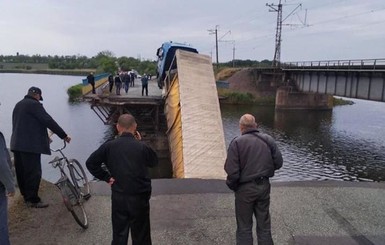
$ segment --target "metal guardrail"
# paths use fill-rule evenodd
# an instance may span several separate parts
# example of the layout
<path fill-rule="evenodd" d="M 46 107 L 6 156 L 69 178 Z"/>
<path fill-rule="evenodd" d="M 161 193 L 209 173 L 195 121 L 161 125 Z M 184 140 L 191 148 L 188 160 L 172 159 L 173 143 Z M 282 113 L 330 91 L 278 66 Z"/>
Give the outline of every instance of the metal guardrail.
<path fill-rule="evenodd" d="M 111 74 L 107 73 L 103 73 L 95 75 L 94 74 L 95 82 L 99 80 L 109 76 Z M 83 78 L 85 79 L 82 79 L 82 83 L 84 87 L 85 86 L 88 85 L 88 81 L 87 78 Z"/>
<path fill-rule="evenodd" d="M 303 61 L 291 62 L 281 63 L 281 68 L 285 70 L 296 70 L 301 69 L 306 70 L 310 69 L 319 70 L 333 70 L 337 69 L 350 70 L 385 70 L 385 58 L 381 58 L 377 59 L 364 59 L 342 60 L 332 60 L 310 61 Z"/>

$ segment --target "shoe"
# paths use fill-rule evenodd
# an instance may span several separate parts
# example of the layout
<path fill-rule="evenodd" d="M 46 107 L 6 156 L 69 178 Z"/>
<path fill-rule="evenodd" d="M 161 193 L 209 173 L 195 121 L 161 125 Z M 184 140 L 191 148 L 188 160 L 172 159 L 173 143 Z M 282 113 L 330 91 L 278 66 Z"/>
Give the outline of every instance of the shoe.
<path fill-rule="evenodd" d="M 41 202 L 34 203 L 30 202 L 26 202 L 27 207 L 32 208 L 46 208 L 50 205 L 46 203 L 39 201 Z"/>

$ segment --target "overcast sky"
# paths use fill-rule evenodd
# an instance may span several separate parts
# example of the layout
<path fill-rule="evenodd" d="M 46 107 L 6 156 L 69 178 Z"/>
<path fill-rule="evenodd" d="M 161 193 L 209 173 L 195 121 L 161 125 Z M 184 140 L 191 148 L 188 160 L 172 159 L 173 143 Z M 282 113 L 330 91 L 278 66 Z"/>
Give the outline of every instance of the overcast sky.
<path fill-rule="evenodd" d="M 80 0 L 0 0 L 0 55 L 14 55 L 18 52 L 27 55 L 85 55 L 89 57 L 96 56 L 98 52 L 108 50 L 118 57 L 123 56 L 155 60 L 156 49 L 165 41 L 185 42 L 195 46 L 199 52 L 212 56 L 215 62 L 215 36 L 207 30 L 214 30 L 218 25 L 219 51 L 219 62 L 232 61 L 235 46 L 235 59 L 248 59 L 255 60 L 272 59 L 274 55 L 277 12 L 270 12 L 266 3 L 277 4 L 279 0 L 269 1 L 251 0 Z M 385 58 L 385 0 L 305 0 L 299 1 L 283 0 L 283 20 L 281 54 L 281 61 L 379 58 Z M 290 14 L 301 3 L 303 7 Z M 307 18 L 305 22 L 306 10 Z"/>

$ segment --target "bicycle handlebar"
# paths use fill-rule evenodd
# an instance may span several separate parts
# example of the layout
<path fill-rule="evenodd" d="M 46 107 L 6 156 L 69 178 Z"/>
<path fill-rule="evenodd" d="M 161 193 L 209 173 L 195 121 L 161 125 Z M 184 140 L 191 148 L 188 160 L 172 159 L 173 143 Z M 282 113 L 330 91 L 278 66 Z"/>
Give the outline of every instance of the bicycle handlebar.
<path fill-rule="evenodd" d="M 63 147 L 62 148 L 54 149 L 49 149 L 53 152 L 60 152 L 64 149 L 66 148 L 66 142 L 67 141 L 63 140 Z"/>

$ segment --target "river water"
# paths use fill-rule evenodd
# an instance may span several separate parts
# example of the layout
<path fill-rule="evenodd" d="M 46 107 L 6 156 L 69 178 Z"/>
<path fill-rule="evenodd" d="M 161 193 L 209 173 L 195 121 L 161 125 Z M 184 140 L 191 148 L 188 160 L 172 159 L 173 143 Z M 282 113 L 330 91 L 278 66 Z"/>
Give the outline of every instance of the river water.
<path fill-rule="evenodd" d="M 360 100 L 353 100 L 356 104 L 336 107 L 331 111 L 276 111 L 270 106 L 237 106 L 221 105 L 226 144 L 239 134 L 238 121 L 241 115 L 248 113 L 254 114 L 260 126 L 260 130 L 273 136 L 282 152 L 284 160 L 284 167 L 275 174 L 274 181 L 323 180 L 366 181 L 380 181 L 385 180 L 385 103 Z M 73 103 L 69 102 L 66 92 L 68 87 L 80 83 L 83 77 L 28 74 L 0 74 L 0 129 L 5 136 L 8 146 L 12 130 L 11 121 L 13 107 L 26 93 L 29 87 L 37 86 L 42 89 L 44 99 L 43 103 L 46 110 L 73 139 L 64 152 L 68 157 L 76 158 L 83 164 L 87 158 L 97 147 L 111 136 L 113 132 L 110 126 L 105 126 L 91 109 L 89 104 L 84 102 Z M 43 178 L 54 182 L 58 177 L 58 170 L 51 167 L 47 163 L 53 156 L 42 155 Z M 57 147 L 61 142 L 56 136 L 52 147 Z"/>

